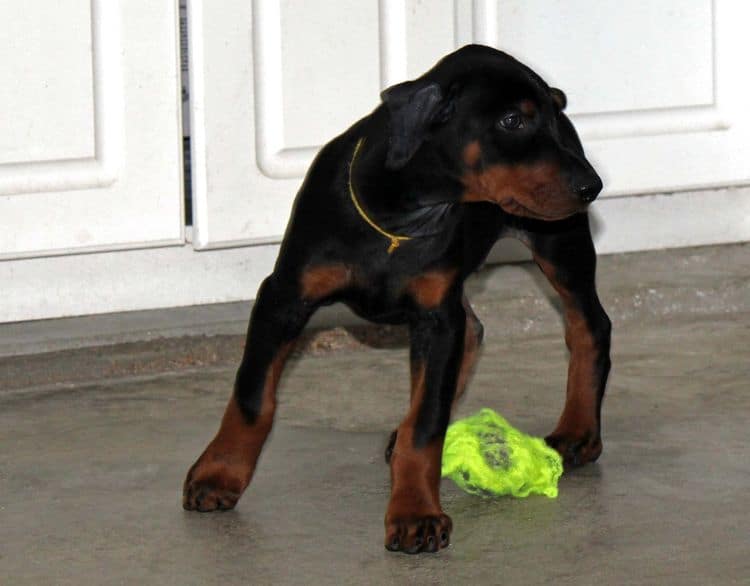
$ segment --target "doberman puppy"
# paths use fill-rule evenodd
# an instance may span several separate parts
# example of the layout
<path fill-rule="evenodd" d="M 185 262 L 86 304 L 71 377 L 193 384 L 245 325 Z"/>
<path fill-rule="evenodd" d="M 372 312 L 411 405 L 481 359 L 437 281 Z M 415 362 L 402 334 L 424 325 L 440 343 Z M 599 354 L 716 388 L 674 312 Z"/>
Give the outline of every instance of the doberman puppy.
<path fill-rule="evenodd" d="M 478 354 L 483 329 L 464 294 L 464 280 L 479 267 L 498 238 L 511 235 L 523 241 L 562 299 L 570 360 L 565 406 L 557 426 L 545 440 L 563 456 L 567 468 L 596 460 L 602 451 L 600 412 L 609 367 L 610 322 L 595 291 L 595 256 L 586 209 L 603 187 L 600 179 L 588 161 L 572 124 L 565 114 L 566 96 L 511 56 L 487 46 L 469 45 L 449 54 L 419 78 L 383 90 L 382 105 L 323 147 L 313 163 L 298 194 L 274 271 L 261 285 L 251 315 L 244 354 L 219 432 L 186 475 L 183 508 L 201 511 L 232 509 L 249 484 L 274 418 L 277 383 L 292 345 L 316 308 L 341 301 L 362 317 L 377 323 L 408 324 L 410 331 L 411 402 L 408 412 L 394 433 L 388 450 L 392 488 L 385 518 L 385 547 L 406 552 L 436 551 L 449 545 L 452 520 L 441 509 L 439 498 L 442 445 L 452 406 L 464 390 Z"/>

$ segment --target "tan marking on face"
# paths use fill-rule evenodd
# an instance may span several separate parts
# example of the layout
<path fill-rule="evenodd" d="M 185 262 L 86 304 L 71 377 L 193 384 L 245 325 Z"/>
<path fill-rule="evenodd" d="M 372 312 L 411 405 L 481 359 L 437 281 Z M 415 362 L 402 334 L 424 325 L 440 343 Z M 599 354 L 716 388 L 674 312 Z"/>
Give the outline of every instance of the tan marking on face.
<path fill-rule="evenodd" d="M 463 153 L 463 160 L 465 164 L 468 168 L 475 168 L 479 162 L 481 158 L 481 147 L 479 141 L 472 141 L 464 148 Z"/>
<path fill-rule="evenodd" d="M 345 287 L 351 283 L 352 279 L 352 272 L 350 267 L 340 263 L 317 266 L 306 269 L 301 276 L 301 294 L 304 299 L 313 300 L 319 300 Z"/>
<path fill-rule="evenodd" d="M 537 111 L 536 105 L 533 101 L 529 99 L 525 99 L 520 102 L 519 107 L 520 111 L 528 118 L 533 118 Z"/>
<path fill-rule="evenodd" d="M 439 270 L 429 271 L 410 280 L 407 285 L 407 290 L 419 306 L 428 309 L 433 309 L 440 305 L 453 284 L 457 274 L 457 269 Z"/>
<path fill-rule="evenodd" d="M 492 165 L 478 172 L 470 172 L 464 175 L 463 182 L 466 188 L 461 201 L 468 202 L 489 201 L 497 204 L 505 211 L 514 215 L 550 220 L 562 219 L 583 209 L 581 202 L 571 194 L 561 175 L 559 165 L 551 162 L 541 162 L 532 164 L 498 164 Z"/>

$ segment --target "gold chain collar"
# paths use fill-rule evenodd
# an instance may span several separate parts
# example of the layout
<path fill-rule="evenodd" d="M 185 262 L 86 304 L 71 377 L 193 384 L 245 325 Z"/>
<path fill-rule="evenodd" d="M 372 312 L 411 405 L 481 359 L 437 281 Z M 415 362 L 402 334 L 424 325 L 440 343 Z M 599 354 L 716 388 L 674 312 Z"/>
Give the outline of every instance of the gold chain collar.
<path fill-rule="evenodd" d="M 359 152 L 365 141 L 365 137 L 359 139 L 355 147 L 349 167 L 348 186 L 351 199 L 355 207 L 362 219 L 376 231 L 390 240 L 390 244 L 386 253 L 391 254 L 395 249 L 399 247 L 402 241 L 409 241 L 411 237 L 395 235 L 386 231 L 373 221 L 363 209 L 356 195 L 352 182 L 352 175 L 355 161 Z"/>

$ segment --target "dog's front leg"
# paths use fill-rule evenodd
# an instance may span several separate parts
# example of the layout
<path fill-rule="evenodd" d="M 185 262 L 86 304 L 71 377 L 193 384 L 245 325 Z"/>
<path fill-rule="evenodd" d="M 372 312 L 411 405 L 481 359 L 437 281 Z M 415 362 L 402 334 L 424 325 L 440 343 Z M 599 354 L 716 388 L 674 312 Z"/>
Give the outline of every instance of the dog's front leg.
<path fill-rule="evenodd" d="M 411 328 L 410 364 L 411 368 L 411 399 L 409 412 L 398 428 L 395 442 L 390 458 L 391 480 L 391 495 L 385 519 L 385 545 L 389 550 L 416 553 L 423 551 L 433 552 L 448 545 L 452 526 L 451 520 L 441 509 L 439 495 L 443 441 L 448 423 L 462 359 L 466 324 L 466 312 L 459 299 L 445 301 L 440 307 L 421 312 Z"/>
<path fill-rule="evenodd" d="M 547 443 L 560 452 L 567 467 L 576 466 L 595 461 L 602 452 L 601 429 L 601 408 L 610 367 L 610 345 L 611 323 L 598 298 L 595 283 L 596 257 L 586 214 L 580 214 L 566 222 L 567 229 L 549 232 L 529 233 L 529 243 L 536 262 L 560 296 L 565 322 L 565 339 L 570 355 L 565 406 L 555 429 L 546 439 Z"/>

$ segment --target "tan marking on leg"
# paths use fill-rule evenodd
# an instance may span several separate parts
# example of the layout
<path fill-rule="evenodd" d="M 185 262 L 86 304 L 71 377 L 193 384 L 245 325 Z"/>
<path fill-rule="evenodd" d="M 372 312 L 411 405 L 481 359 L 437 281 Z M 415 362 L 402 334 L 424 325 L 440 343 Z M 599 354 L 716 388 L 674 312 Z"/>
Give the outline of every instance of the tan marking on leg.
<path fill-rule="evenodd" d="M 351 283 L 352 279 L 352 273 L 351 268 L 344 264 L 336 264 L 317 266 L 306 269 L 301 276 L 301 296 L 306 299 L 311 300 L 319 300 L 345 287 Z"/>
<path fill-rule="evenodd" d="M 419 488 L 426 488 L 422 485 L 427 478 L 424 473 L 429 466 L 429 447 L 415 450 L 413 442 L 414 429 L 425 392 L 426 369 L 424 363 L 416 366 L 412 365 L 411 374 L 410 407 L 407 415 L 398 428 L 398 433 L 391 460 L 392 495 L 404 485 L 410 485 L 414 475 L 414 471 L 405 469 L 410 468 L 412 463 L 417 463 L 421 471 L 418 475 L 420 479 L 417 484 Z M 431 495 L 434 491 L 431 486 L 428 491 Z M 413 492 L 412 486 L 407 492 Z"/>
<path fill-rule="evenodd" d="M 593 336 L 584 318 L 579 311 L 568 303 L 565 308 L 566 332 L 565 336 L 566 344 L 570 352 L 570 359 L 566 399 L 566 404 L 558 427 L 582 434 L 589 430 L 596 428 L 596 419 L 597 383 L 594 371 L 597 352 Z"/>
<path fill-rule="evenodd" d="M 434 309 L 440 305 L 453 284 L 457 274 L 457 269 L 446 269 L 430 271 L 413 278 L 409 281 L 406 288 L 409 293 L 414 299 L 418 305 L 426 309 Z"/>
<path fill-rule="evenodd" d="M 477 327 L 476 318 L 466 299 L 464 299 L 464 304 L 467 314 L 465 335 L 464 342 L 464 349 L 458 377 L 456 393 L 453 402 L 454 406 L 465 391 L 468 381 L 473 373 L 474 367 L 478 358 L 480 345 L 479 334 Z"/>
<path fill-rule="evenodd" d="M 443 438 L 439 438 L 420 448 L 414 448 L 414 429 L 425 390 L 425 364 L 412 366 L 411 405 L 408 414 L 399 427 L 390 461 L 391 479 L 391 494 L 385 518 L 386 547 L 391 548 L 394 538 L 400 543 L 398 549 L 408 550 L 414 548 L 436 550 L 446 546 L 452 526 L 450 518 L 442 512 L 439 495 Z M 430 526 L 426 531 L 427 537 L 416 534 L 423 531 L 426 523 Z M 423 546 L 418 545 L 418 539 L 426 540 Z M 427 542 L 432 538 L 432 546 Z"/>
<path fill-rule="evenodd" d="M 233 508 L 252 478 L 260 453 L 272 426 L 276 405 L 276 389 L 286 359 L 294 344 L 288 343 L 281 347 L 268 368 L 264 384 L 260 413 L 252 424 L 248 423 L 239 406 L 233 393 L 228 403 L 218 432 L 188 473 L 183 491 L 183 506 L 187 509 L 209 510 Z"/>
<path fill-rule="evenodd" d="M 599 356 L 599 348 L 584 316 L 576 305 L 572 295 L 556 278 L 554 266 L 542 259 L 535 256 L 536 261 L 560 296 L 563 302 L 565 325 L 565 341 L 570 353 L 565 406 L 555 429 L 550 436 L 588 442 L 589 446 L 584 446 L 581 453 L 582 463 L 596 458 L 601 451 L 600 432 L 597 417 L 599 394 L 598 386 L 599 382 L 596 372 L 596 363 Z"/>

